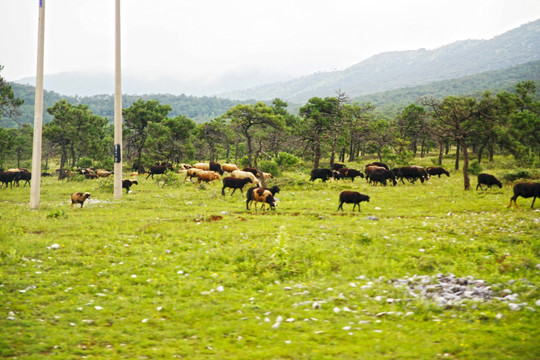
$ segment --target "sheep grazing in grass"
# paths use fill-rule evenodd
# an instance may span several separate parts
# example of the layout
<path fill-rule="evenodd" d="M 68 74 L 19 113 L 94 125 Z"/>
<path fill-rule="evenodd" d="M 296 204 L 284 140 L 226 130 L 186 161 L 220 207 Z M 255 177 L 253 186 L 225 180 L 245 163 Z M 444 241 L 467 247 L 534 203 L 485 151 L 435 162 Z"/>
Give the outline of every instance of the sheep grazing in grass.
<path fill-rule="evenodd" d="M 222 195 L 225 195 L 225 191 L 224 193 L 225 188 L 232 188 L 233 190 L 231 194 L 231 196 L 233 195 L 236 190 L 236 189 L 240 189 L 243 197 L 243 187 L 248 183 L 252 183 L 252 182 L 251 178 L 247 177 L 242 179 L 232 177 L 228 177 L 223 179 L 223 182 Z"/>
<path fill-rule="evenodd" d="M 13 187 L 13 182 L 14 182 L 21 176 L 17 173 L 11 172 L 1 172 L 0 170 L 0 187 L 1 189 L 5 183 L 6 187 L 6 188 L 10 186 Z"/>
<path fill-rule="evenodd" d="M 386 177 L 384 173 L 377 171 L 372 171 L 367 177 L 368 180 L 371 185 L 372 183 L 375 187 L 377 183 L 383 184 L 381 185 L 385 186 L 387 185 Z"/>
<path fill-rule="evenodd" d="M 226 164 L 221 164 L 223 171 L 231 173 L 236 170 L 240 170 L 237 165 L 228 163 L 224 163 Z"/>
<path fill-rule="evenodd" d="M 192 179 L 195 177 L 197 177 L 197 174 L 203 170 L 196 168 L 191 168 L 186 171 L 186 176 L 183 182 L 185 183 L 189 176 L 190 182 L 194 183 L 193 182 Z"/>
<path fill-rule="evenodd" d="M 438 175 L 439 179 L 443 173 L 449 177 L 450 175 L 448 171 L 441 167 L 428 167 L 426 170 L 429 175 L 431 176 Z"/>
<path fill-rule="evenodd" d="M 511 198 L 508 207 L 511 207 L 512 201 L 517 209 L 518 207 L 516 201 L 519 196 L 526 198 L 534 197 L 530 208 L 534 208 L 534 204 L 537 197 L 540 197 L 540 183 L 519 183 L 514 186 L 513 190 L 514 194 Z"/>
<path fill-rule="evenodd" d="M 173 168 L 172 165 L 168 163 L 162 163 L 162 165 L 155 165 L 150 167 L 149 172 L 146 178 L 146 181 L 151 175 L 152 179 L 154 179 L 153 176 L 154 174 L 158 175 L 163 174 L 168 170 L 171 170 L 172 172 Z"/>
<path fill-rule="evenodd" d="M 108 177 L 113 174 L 113 172 L 102 169 L 98 169 L 97 171 L 96 169 L 96 175 L 97 173 L 98 177 Z"/>
<path fill-rule="evenodd" d="M 494 176 L 490 174 L 484 173 L 480 173 L 478 176 L 478 183 L 476 189 L 477 191 L 479 186 L 481 190 L 484 190 L 482 186 L 483 185 L 487 185 L 489 189 L 491 186 L 496 185 L 500 188 L 502 188 L 502 183 Z"/>
<path fill-rule="evenodd" d="M 341 163 L 334 163 L 331 168 L 331 170 L 339 171 L 340 169 L 345 168 L 346 168 L 346 165 Z"/>
<path fill-rule="evenodd" d="M 252 183 L 259 185 L 260 183 L 259 179 L 252 173 L 247 171 L 244 171 L 236 170 L 232 172 L 231 176 L 235 178 L 244 178 L 249 177 L 252 181 Z"/>
<path fill-rule="evenodd" d="M 247 210 L 250 210 L 251 204 L 255 201 L 255 209 L 258 202 L 262 202 L 263 204 L 261 208 L 264 211 L 267 203 L 271 209 L 275 209 L 276 201 L 271 191 L 267 189 L 261 188 L 249 188 L 246 202 L 246 206 Z"/>
<path fill-rule="evenodd" d="M 194 165 L 193 163 L 193 168 L 209 171 L 210 169 L 210 165 L 207 163 L 195 163 Z"/>
<path fill-rule="evenodd" d="M 126 194 L 128 194 L 132 185 L 138 185 L 138 181 L 136 180 L 127 179 L 123 179 L 122 182 L 122 188 L 126 189 Z"/>
<path fill-rule="evenodd" d="M 341 209 L 343 212 L 343 204 L 345 203 L 349 203 L 347 204 L 353 203 L 353 210 L 352 208 L 353 212 L 355 208 L 358 204 L 358 210 L 360 213 L 360 204 L 362 201 L 367 202 L 369 202 L 370 198 L 369 196 L 361 194 L 361 193 L 354 191 L 342 191 L 340 194 L 339 199 L 340 203 L 337 210 L 339 211 Z"/>
<path fill-rule="evenodd" d="M 197 173 L 197 177 L 198 179 L 196 185 L 200 184 L 202 181 L 207 182 L 211 182 L 215 180 L 220 180 L 221 176 L 217 173 L 213 171 L 201 171 Z"/>
<path fill-rule="evenodd" d="M 364 178 L 364 174 L 361 172 L 355 169 L 346 168 L 342 168 L 337 171 L 342 175 L 343 178 L 350 178 L 352 182 L 355 178 L 356 177 Z"/>
<path fill-rule="evenodd" d="M 311 176 L 310 181 L 314 181 L 317 179 L 321 179 L 323 183 L 324 182 L 325 182 L 334 176 L 332 170 L 328 169 L 321 168 L 317 168 L 312 170 L 311 171 Z"/>
<path fill-rule="evenodd" d="M 71 194 L 71 209 L 73 206 L 73 204 L 78 204 L 82 205 L 80 207 L 82 208 L 85 201 L 89 198 L 91 194 L 87 192 L 85 193 L 78 192 Z"/>

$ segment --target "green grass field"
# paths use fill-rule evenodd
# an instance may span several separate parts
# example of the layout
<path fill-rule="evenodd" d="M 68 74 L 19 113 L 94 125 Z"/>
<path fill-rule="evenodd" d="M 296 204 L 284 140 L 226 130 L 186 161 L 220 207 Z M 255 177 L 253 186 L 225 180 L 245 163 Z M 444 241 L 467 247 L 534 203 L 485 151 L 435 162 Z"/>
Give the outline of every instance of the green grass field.
<path fill-rule="evenodd" d="M 230 359 L 540 359 L 540 289 L 540 200 L 530 209 L 532 199 L 518 199 L 521 209 L 507 208 L 512 192 L 512 185 L 475 192 L 476 179 L 472 177 L 472 191 L 464 191 L 461 172 L 452 172 L 450 177 L 432 178 L 425 184 L 400 184 L 395 187 L 368 186 L 364 180 L 310 183 L 307 172 L 287 172 L 267 184 L 282 187 L 276 211 L 247 211 L 241 194 L 221 196 L 221 183 L 199 187 L 182 183 L 183 175 L 169 176 L 167 185 L 141 177 L 129 194 L 113 200 L 111 180 L 60 181 L 50 178 L 42 179 L 40 211 L 29 210 L 29 188 L 0 189 L 0 358 L 37 359 L 154 359 L 159 358 Z M 469 284 L 482 280 L 489 296 L 464 298 L 442 305 L 437 274 L 459 278 Z M 371 202 L 361 204 L 361 212 L 351 212 L 352 205 L 344 204 L 345 211 L 337 212 L 339 192 L 352 189 L 371 196 Z M 83 208 L 70 208 L 70 193 L 79 191 L 93 194 Z"/>

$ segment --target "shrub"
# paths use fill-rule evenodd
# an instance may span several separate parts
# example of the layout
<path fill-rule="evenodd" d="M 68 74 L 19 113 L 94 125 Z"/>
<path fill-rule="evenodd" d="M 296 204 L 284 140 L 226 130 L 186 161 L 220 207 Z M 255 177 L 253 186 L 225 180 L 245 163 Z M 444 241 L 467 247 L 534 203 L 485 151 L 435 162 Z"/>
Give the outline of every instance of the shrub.
<path fill-rule="evenodd" d="M 93 160 L 89 158 L 82 158 L 77 162 L 77 166 L 80 168 L 89 168 L 93 166 Z"/>
<path fill-rule="evenodd" d="M 289 169 L 298 165 L 301 163 L 301 160 L 297 157 L 291 154 L 284 152 L 279 152 L 277 157 L 275 159 L 275 163 L 283 170 Z"/>
<path fill-rule="evenodd" d="M 480 164 L 477 160 L 473 160 L 469 165 L 469 166 L 468 170 L 470 174 L 476 175 L 480 174 L 483 170 L 482 166 Z"/>
<path fill-rule="evenodd" d="M 105 158 L 95 166 L 98 168 L 112 170 L 114 167 L 114 160 L 112 157 L 108 157 L 106 158 Z"/>
<path fill-rule="evenodd" d="M 518 170 L 511 171 L 503 173 L 502 178 L 505 182 L 513 182 L 520 179 L 532 179 L 535 177 L 529 172 L 531 171 L 518 169 Z"/>
<path fill-rule="evenodd" d="M 259 162 L 259 168 L 261 171 L 270 173 L 274 175 L 278 175 L 279 170 L 278 169 L 278 165 L 273 161 L 264 160 L 264 161 Z"/>

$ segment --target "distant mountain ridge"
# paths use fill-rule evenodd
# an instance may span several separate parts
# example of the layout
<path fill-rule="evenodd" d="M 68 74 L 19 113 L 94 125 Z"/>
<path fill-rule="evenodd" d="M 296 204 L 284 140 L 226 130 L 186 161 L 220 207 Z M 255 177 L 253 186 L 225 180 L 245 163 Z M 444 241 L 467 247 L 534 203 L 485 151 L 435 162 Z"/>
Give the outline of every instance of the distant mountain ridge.
<path fill-rule="evenodd" d="M 314 96 L 335 96 L 338 90 L 352 97 L 425 84 L 432 82 L 472 75 L 487 71 L 500 69 L 540 59 L 540 20 L 536 20 L 488 40 L 468 40 L 460 41 L 432 50 L 425 49 L 382 53 L 341 71 L 319 73 L 288 81 L 259 86 L 251 89 L 220 94 L 220 97 L 239 100 L 253 99 L 268 100 L 278 97 L 288 102 L 304 102 Z"/>

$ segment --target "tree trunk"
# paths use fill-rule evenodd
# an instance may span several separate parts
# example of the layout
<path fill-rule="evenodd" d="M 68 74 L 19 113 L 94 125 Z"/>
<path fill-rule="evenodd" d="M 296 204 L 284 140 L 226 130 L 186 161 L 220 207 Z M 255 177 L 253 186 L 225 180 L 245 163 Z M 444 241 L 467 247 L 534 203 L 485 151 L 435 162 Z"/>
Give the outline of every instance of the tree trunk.
<path fill-rule="evenodd" d="M 457 143 L 456 148 L 456 153 L 455 166 L 455 170 L 458 170 L 459 168 L 459 159 L 460 147 L 459 143 Z"/>
<path fill-rule="evenodd" d="M 444 150 L 443 142 L 441 142 L 443 141 L 439 142 L 439 152 L 438 161 L 438 165 L 442 165 L 443 152 Z"/>
<path fill-rule="evenodd" d="M 495 141 L 493 140 L 491 140 L 488 148 L 489 156 L 489 160 L 490 162 L 494 161 L 494 151 Z"/>
<path fill-rule="evenodd" d="M 334 163 L 335 159 L 335 155 L 337 144 L 337 138 L 336 136 L 333 140 L 331 152 L 330 162 L 330 166 L 331 168 Z"/>
<path fill-rule="evenodd" d="M 484 150 L 486 148 L 487 144 L 487 143 L 488 142 L 484 143 L 479 147 L 477 155 L 477 159 L 479 164 L 481 163 Z"/>
<path fill-rule="evenodd" d="M 252 140 L 247 131 L 244 134 L 246 138 L 247 147 L 248 153 L 248 163 L 249 167 L 252 167 Z"/>
<path fill-rule="evenodd" d="M 463 161 L 463 165 L 464 185 L 464 190 L 470 190 L 470 180 L 468 171 L 469 161 L 469 157 L 468 152 L 467 145 L 465 141 L 464 140 L 462 145 Z"/>
<path fill-rule="evenodd" d="M 320 159 L 321 155 L 320 141 L 318 140 L 317 140 L 314 147 L 314 168 L 319 168 Z"/>

